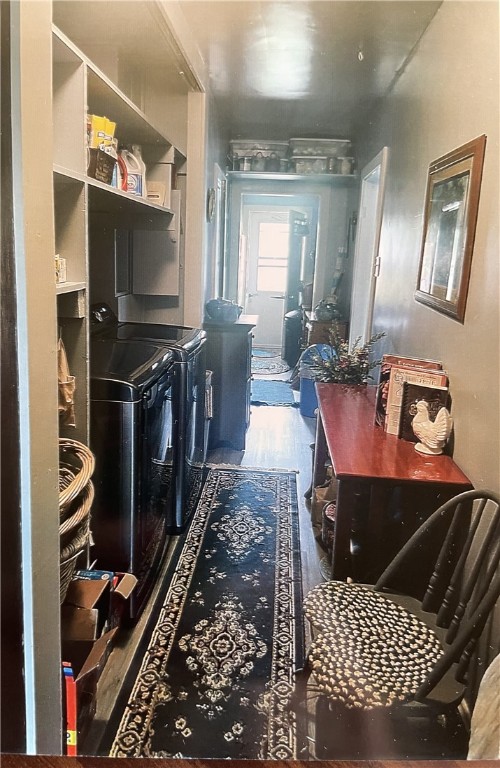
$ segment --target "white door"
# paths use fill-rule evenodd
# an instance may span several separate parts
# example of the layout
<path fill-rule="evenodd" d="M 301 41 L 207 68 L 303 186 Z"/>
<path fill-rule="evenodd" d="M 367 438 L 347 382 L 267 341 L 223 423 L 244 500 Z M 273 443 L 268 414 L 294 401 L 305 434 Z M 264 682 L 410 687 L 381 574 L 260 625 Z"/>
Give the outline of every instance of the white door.
<path fill-rule="evenodd" d="M 382 220 L 385 181 L 388 153 L 387 146 L 361 171 L 362 179 L 354 260 L 354 272 L 351 302 L 350 333 L 350 345 L 360 336 L 362 344 L 372 336 L 373 309 L 375 300 L 376 282 L 380 269 L 379 245 Z"/>
<path fill-rule="evenodd" d="M 279 349 L 281 348 L 284 305 L 287 286 L 289 238 L 288 212 L 249 211 L 248 232 L 246 239 L 247 258 L 246 262 L 247 270 L 245 308 L 245 313 L 259 315 L 259 320 L 254 332 L 254 344 Z"/>

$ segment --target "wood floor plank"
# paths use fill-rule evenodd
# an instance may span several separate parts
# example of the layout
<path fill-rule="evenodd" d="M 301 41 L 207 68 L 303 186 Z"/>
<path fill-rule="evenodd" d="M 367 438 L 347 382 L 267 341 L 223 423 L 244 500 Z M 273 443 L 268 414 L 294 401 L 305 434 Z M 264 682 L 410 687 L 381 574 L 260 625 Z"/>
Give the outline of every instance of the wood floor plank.
<path fill-rule="evenodd" d="M 1 760 L 2 768 L 160 768 L 227 768 L 228 763 L 234 768 L 311 768 L 311 763 L 306 761 L 254 760 L 245 761 L 164 759 L 158 758 L 151 759 L 145 758 L 111 758 L 38 756 L 16 755 L 2 755 Z M 314 761 L 315 768 L 440 768 L 443 762 L 437 761 L 354 761 L 346 760 L 340 761 L 330 760 L 328 761 Z M 446 768 L 462 768 L 467 765 L 467 761 L 450 760 L 446 762 Z M 498 761 L 476 761 L 482 768 L 498 768 Z"/>

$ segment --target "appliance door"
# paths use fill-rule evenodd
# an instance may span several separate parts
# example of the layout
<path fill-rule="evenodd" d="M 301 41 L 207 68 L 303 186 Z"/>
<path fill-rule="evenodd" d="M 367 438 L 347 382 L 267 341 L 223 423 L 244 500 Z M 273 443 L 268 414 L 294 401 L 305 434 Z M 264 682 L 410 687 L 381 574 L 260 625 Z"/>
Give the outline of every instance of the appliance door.
<path fill-rule="evenodd" d="M 153 586 L 165 552 L 167 541 L 167 522 L 175 495 L 175 484 L 172 479 L 178 471 L 178 457 L 174 449 L 178 439 L 178 420 L 173 408 L 174 374 L 175 366 L 170 366 L 156 381 L 145 389 L 140 400 L 132 402 L 121 402 L 105 398 L 91 400 L 91 447 L 96 457 L 96 467 L 93 477 L 96 492 L 92 510 L 93 553 L 100 568 L 120 572 L 132 572 L 139 581 L 130 600 L 130 618 L 137 619 Z"/>
<path fill-rule="evenodd" d="M 169 531 L 175 534 L 183 530 L 196 506 L 202 485 L 205 456 L 205 417 L 206 361 L 205 338 L 201 338 L 195 350 L 182 361 L 177 364 L 181 375 L 179 403 L 180 422 L 182 434 L 180 444 L 184 446 L 183 459 L 179 483 L 179 490 Z"/>
<path fill-rule="evenodd" d="M 166 550 L 168 521 L 172 507 L 175 501 L 175 478 L 179 471 L 178 448 L 178 418 L 174 406 L 174 375 L 175 366 L 171 366 L 152 386 L 145 390 L 142 399 L 142 409 L 140 451 L 140 481 L 139 504 L 136 517 L 131 567 L 139 582 L 132 596 L 132 616 L 137 618 L 151 590 L 162 562 Z"/>

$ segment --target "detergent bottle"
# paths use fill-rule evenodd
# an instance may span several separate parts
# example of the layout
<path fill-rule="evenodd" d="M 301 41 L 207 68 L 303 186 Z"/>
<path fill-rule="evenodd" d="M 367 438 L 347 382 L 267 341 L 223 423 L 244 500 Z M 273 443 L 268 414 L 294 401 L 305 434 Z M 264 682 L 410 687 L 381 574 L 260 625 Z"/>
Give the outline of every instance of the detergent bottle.
<path fill-rule="evenodd" d="M 142 158 L 142 149 L 140 145 L 134 144 L 132 147 L 132 153 L 140 165 L 141 169 L 142 179 L 142 188 L 141 195 L 145 198 L 147 198 L 146 169 L 146 166 Z"/>
<path fill-rule="evenodd" d="M 119 151 L 117 158 L 117 186 L 120 190 L 124 191 L 128 191 L 128 176 L 127 167 L 124 158 Z"/>
<path fill-rule="evenodd" d="M 140 162 L 129 149 L 125 148 L 120 151 L 120 155 L 125 164 L 127 173 L 127 191 L 132 194 L 139 196 L 143 196 L 143 170 Z"/>

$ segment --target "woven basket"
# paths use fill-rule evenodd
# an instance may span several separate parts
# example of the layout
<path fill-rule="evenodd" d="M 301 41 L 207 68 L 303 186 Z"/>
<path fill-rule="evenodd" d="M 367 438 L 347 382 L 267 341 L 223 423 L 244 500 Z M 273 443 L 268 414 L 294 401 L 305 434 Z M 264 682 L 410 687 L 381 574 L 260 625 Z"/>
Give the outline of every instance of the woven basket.
<path fill-rule="evenodd" d="M 90 513 L 94 495 L 94 488 L 90 478 L 94 469 L 95 461 L 92 452 L 83 444 L 73 440 L 65 439 L 59 439 L 60 457 L 59 476 L 60 552 L 60 603 L 64 601 L 69 584 L 73 576 L 79 555 L 86 549 L 89 540 L 90 530 Z"/>
<path fill-rule="evenodd" d="M 78 441 L 67 439 L 59 439 L 59 461 L 60 465 L 59 476 L 59 502 L 60 518 L 64 519 L 72 502 L 76 499 L 91 478 L 95 465 L 95 459 L 89 448 Z"/>
<path fill-rule="evenodd" d="M 94 488 L 92 482 L 89 480 L 71 508 L 72 513 L 62 521 L 59 527 L 60 538 L 62 543 L 69 534 L 74 537 L 74 531 L 85 519 L 89 517 L 92 503 L 94 498 Z"/>

